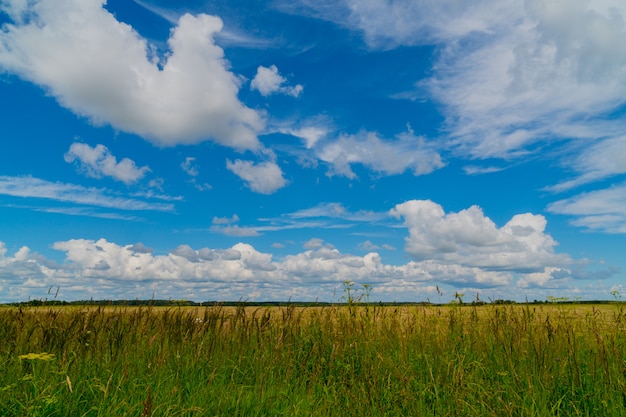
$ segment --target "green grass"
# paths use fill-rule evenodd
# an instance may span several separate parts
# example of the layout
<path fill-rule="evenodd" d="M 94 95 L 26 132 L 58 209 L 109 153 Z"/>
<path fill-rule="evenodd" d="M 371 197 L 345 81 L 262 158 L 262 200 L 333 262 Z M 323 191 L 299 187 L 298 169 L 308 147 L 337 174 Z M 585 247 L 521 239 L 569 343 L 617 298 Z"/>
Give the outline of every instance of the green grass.
<path fill-rule="evenodd" d="M 0 416 L 433 416 L 626 416 L 626 316 L 619 305 L 589 306 L 422 306 L 384 307 L 349 305 L 314 308 L 276 307 L 153 308 L 149 307 L 40 307 L 0 308 Z"/>

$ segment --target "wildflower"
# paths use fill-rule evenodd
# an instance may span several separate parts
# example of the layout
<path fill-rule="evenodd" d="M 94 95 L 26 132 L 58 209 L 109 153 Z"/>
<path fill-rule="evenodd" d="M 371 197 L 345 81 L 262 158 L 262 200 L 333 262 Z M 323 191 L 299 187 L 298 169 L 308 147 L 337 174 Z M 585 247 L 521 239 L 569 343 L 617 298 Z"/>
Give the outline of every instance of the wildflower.
<path fill-rule="evenodd" d="M 33 360 L 50 361 L 54 359 L 55 355 L 50 353 L 42 352 L 40 353 L 30 353 L 23 355 L 17 357 L 21 360 Z"/>

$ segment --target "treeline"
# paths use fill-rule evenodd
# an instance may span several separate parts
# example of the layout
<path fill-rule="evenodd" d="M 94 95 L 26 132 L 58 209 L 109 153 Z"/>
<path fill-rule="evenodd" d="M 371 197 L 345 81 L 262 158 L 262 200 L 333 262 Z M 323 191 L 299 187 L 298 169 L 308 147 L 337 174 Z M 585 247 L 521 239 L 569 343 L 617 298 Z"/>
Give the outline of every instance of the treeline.
<path fill-rule="evenodd" d="M 83 300 L 71 301 L 34 299 L 22 302 L 5 303 L 0 305 L 19 307 L 20 306 L 144 306 L 167 307 L 197 307 L 220 306 L 283 307 L 291 306 L 298 307 L 307 307 L 356 304 L 364 306 L 405 306 L 418 305 L 425 306 L 430 305 L 434 306 L 452 304 L 468 306 L 489 305 L 510 305 L 517 304 L 521 305 L 532 304 L 607 304 L 617 302 L 606 300 L 575 300 L 559 299 L 537 300 L 522 302 L 518 302 L 511 300 L 499 299 L 486 301 L 459 302 L 455 300 L 450 303 L 412 302 L 364 302 L 360 301 L 350 302 L 341 301 L 337 302 L 301 301 L 211 301 L 197 302 L 189 300 L 162 300 L 156 299 L 142 300 L 138 299 L 130 300 Z"/>

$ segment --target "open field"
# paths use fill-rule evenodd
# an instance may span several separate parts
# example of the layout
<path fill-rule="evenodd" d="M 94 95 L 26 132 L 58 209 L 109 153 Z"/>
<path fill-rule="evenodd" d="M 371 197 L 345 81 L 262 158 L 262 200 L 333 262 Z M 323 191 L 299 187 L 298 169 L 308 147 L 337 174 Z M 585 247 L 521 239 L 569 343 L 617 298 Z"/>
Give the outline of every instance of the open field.
<path fill-rule="evenodd" d="M 4 307 L 0 309 L 0 410 L 1 416 L 275 416 L 345 415 L 414 416 L 626 416 L 626 313 L 621 304 L 586 305 L 414 306 L 385 307 L 353 304 L 321 307 L 34 307 Z"/>

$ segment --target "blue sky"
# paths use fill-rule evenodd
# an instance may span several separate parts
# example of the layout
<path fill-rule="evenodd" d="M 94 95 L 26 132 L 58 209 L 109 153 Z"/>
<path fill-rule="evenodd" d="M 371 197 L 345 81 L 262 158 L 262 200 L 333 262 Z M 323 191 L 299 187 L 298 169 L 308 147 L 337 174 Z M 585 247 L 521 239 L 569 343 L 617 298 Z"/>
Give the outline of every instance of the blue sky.
<path fill-rule="evenodd" d="M 344 280 L 372 285 L 372 300 L 447 302 L 459 291 L 469 299 L 545 300 L 549 296 L 605 300 L 623 289 L 626 222 L 626 42 L 626 5 L 621 1 L 458 0 L 206 1 L 0 0 L 0 302 L 57 297 L 61 299 L 146 298 L 206 300 L 338 300 Z"/>

